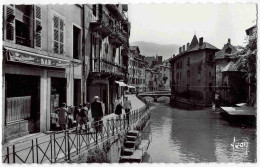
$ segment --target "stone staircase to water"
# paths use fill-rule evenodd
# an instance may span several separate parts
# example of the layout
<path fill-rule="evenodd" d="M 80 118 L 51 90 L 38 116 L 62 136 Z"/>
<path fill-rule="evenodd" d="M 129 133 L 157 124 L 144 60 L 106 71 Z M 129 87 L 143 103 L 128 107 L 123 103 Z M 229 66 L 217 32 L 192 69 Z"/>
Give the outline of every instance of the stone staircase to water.
<path fill-rule="evenodd" d="M 132 130 L 127 133 L 126 140 L 124 144 L 124 149 L 122 150 L 119 163 L 139 163 L 142 161 L 143 153 L 144 155 L 143 149 L 139 149 L 142 148 L 143 148 L 143 146 L 147 145 L 149 141 L 147 140 L 142 140 L 141 142 L 139 141 L 140 133 L 141 132 L 134 130 Z"/>

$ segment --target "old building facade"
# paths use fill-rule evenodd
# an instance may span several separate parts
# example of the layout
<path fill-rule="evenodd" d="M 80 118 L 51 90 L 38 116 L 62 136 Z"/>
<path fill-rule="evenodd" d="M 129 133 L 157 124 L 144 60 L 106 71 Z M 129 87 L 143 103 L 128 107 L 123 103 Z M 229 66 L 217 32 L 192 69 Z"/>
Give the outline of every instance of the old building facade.
<path fill-rule="evenodd" d="M 3 140 L 7 140 L 28 134 L 29 133 L 43 132 L 51 130 L 51 126 L 54 112 L 63 102 L 70 106 L 75 106 L 91 100 L 94 95 L 99 95 L 102 99 L 107 98 L 104 102 L 106 105 L 106 112 L 109 113 L 110 106 L 112 98 L 117 95 L 109 94 L 112 88 L 118 94 L 122 93 L 120 88 L 114 84 L 114 80 L 125 80 L 127 76 L 126 66 L 128 59 L 123 60 L 124 55 L 128 56 L 128 43 L 130 24 L 125 14 L 127 11 L 127 5 L 102 5 L 101 9 L 96 4 L 87 5 L 4 5 L 3 10 L 3 85 L 2 90 L 3 104 L 2 108 L 3 134 Z M 101 94 L 96 94 L 92 92 L 94 90 Z M 107 24 L 111 29 L 107 30 Z M 101 84 L 96 87 L 92 85 L 96 85 Z M 97 81 L 94 83 L 93 78 Z M 103 88 L 106 92 L 102 91 Z"/>
<path fill-rule="evenodd" d="M 88 79 L 88 84 L 87 88 L 88 96 L 87 100 L 92 103 L 94 96 L 99 96 L 101 101 L 105 104 L 105 114 L 109 114 L 114 111 L 114 103 L 115 99 L 122 96 L 122 88 L 114 81 L 119 81 L 123 82 L 126 78 L 127 69 L 128 63 L 129 42 L 130 28 L 130 24 L 127 17 L 127 5 L 103 5 L 99 4 L 93 6 L 93 11 L 94 19 L 91 21 L 90 26 L 92 30 L 92 38 L 91 47 L 92 52 L 90 58 L 90 73 Z"/>
<path fill-rule="evenodd" d="M 131 73 L 130 82 L 129 84 L 134 86 L 135 88 L 134 92 L 135 91 L 137 92 L 141 92 L 145 91 L 145 63 L 144 58 L 146 57 L 142 55 L 141 56 L 140 51 L 138 46 L 130 46 L 131 58 L 130 57 Z"/>
<path fill-rule="evenodd" d="M 161 89 L 164 90 L 170 90 L 171 88 L 171 69 L 170 64 L 168 60 L 165 60 L 165 62 L 164 60 L 160 66 L 160 78 L 159 78 L 161 81 Z"/>
<path fill-rule="evenodd" d="M 134 58 L 135 56 L 133 52 L 131 50 L 129 53 L 128 68 L 128 85 L 132 86 L 133 87 L 129 88 L 129 92 L 134 92 L 135 90 L 135 85 L 136 87 L 135 80 L 134 76 L 137 74 L 136 69 L 136 63 L 137 63 Z"/>
<path fill-rule="evenodd" d="M 153 91 L 153 70 L 149 68 L 145 68 L 145 91 Z"/>
<path fill-rule="evenodd" d="M 223 104 L 228 104 L 237 103 L 241 102 L 246 101 L 247 94 L 247 90 L 246 86 L 245 79 L 243 79 L 243 73 L 237 69 L 236 63 L 240 56 L 238 54 L 241 50 L 237 47 L 232 45 L 230 39 L 228 39 L 228 41 L 223 47 L 221 50 L 215 53 L 216 69 L 216 86 L 217 92 L 220 96 L 221 100 Z M 239 85 L 236 83 L 240 83 Z"/>
<path fill-rule="evenodd" d="M 234 55 L 239 52 L 238 51 L 237 47 L 236 47 L 231 44 L 231 39 L 228 39 L 227 43 L 225 44 L 221 50 L 215 53 L 216 69 L 216 87 L 221 86 L 222 82 L 222 74 L 221 70 L 231 61 L 234 61 L 234 63 L 237 59 L 238 58 Z"/>
<path fill-rule="evenodd" d="M 206 42 L 203 42 L 203 38 L 197 39 L 195 34 L 190 44 L 187 42 L 187 50 L 185 45 L 179 48 L 179 54 L 175 56 L 170 60 L 172 72 L 172 85 L 171 89 L 172 93 L 171 101 L 175 101 L 179 99 L 189 104 L 194 104 L 203 106 L 210 105 L 212 101 L 214 96 L 215 86 L 215 52 L 219 50 L 219 49 L 212 45 Z"/>
<path fill-rule="evenodd" d="M 171 67 L 169 61 L 170 60 L 166 60 L 162 61 L 162 56 L 157 56 L 155 57 L 145 57 L 146 64 L 145 69 L 145 79 L 146 91 L 166 90 L 170 90 L 171 89 L 170 84 L 171 86 Z"/>

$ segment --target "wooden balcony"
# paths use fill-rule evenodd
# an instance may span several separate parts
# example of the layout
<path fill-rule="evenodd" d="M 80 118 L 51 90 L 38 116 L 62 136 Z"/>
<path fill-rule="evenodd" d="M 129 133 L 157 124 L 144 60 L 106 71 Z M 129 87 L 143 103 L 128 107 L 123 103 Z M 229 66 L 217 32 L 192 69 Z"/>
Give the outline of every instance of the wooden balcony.
<path fill-rule="evenodd" d="M 111 34 L 109 39 L 111 44 L 115 45 L 117 47 L 121 46 L 121 45 L 129 43 L 128 42 L 128 34 L 121 29 L 119 29 L 115 28 L 113 32 Z"/>
<path fill-rule="evenodd" d="M 122 45 L 123 45 L 123 41 L 120 39 L 118 34 L 112 34 L 109 38 L 109 42 L 115 46 L 118 47 Z"/>
<path fill-rule="evenodd" d="M 112 20 L 105 12 L 103 12 L 101 13 L 96 16 L 92 15 L 90 25 L 92 29 L 93 30 L 99 32 L 103 38 L 104 38 L 110 35 L 111 34 L 113 29 Z"/>
<path fill-rule="evenodd" d="M 91 76 L 94 77 L 105 77 L 118 79 L 122 79 L 124 78 L 127 71 L 126 72 L 126 67 L 118 64 L 107 59 L 103 58 L 99 59 L 93 59 L 92 62 L 92 67 Z"/>
<path fill-rule="evenodd" d="M 118 7 L 114 4 L 107 4 L 106 6 L 111 12 L 111 14 L 112 12 L 116 19 L 118 19 L 119 21 L 123 21 L 125 18 L 123 14 L 124 13 L 121 13 L 118 9 Z"/>
<path fill-rule="evenodd" d="M 98 18 L 98 16 L 94 16 L 92 13 L 91 17 L 90 26 L 92 29 L 95 29 L 101 25 L 101 22 Z"/>
<path fill-rule="evenodd" d="M 122 29 L 119 35 L 119 37 L 123 43 L 123 44 L 127 44 L 128 43 L 128 39 L 129 39 L 128 33 L 123 30 Z"/>

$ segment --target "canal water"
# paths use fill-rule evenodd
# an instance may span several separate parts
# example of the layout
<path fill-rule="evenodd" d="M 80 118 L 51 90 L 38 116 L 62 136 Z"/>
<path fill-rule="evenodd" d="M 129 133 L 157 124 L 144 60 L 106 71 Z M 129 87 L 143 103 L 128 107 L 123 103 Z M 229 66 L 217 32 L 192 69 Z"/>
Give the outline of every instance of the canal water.
<path fill-rule="evenodd" d="M 144 161 L 147 162 L 158 163 L 162 162 L 167 163 L 212 162 L 256 162 L 256 128 L 250 127 L 235 126 L 231 125 L 218 114 L 220 113 L 213 112 L 210 108 L 199 110 L 186 110 L 172 107 L 166 103 L 155 103 L 154 102 L 150 120 L 144 130 L 143 138 L 148 139 L 149 134 L 152 140 L 149 147 Z M 235 143 L 236 147 L 231 146 L 235 138 L 238 143 Z M 237 144 L 245 143 L 248 142 L 248 147 L 243 146 L 243 144 L 238 146 Z"/>

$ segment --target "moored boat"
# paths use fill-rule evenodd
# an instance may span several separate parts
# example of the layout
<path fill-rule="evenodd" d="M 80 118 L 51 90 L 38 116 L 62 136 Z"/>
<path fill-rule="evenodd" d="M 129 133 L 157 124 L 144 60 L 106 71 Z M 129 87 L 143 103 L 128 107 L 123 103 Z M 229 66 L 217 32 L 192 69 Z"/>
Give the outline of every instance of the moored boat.
<path fill-rule="evenodd" d="M 220 107 L 220 114 L 229 122 L 235 124 L 240 124 L 244 125 L 255 126 L 256 124 L 256 108 L 254 107 L 248 107 L 244 105 L 238 105 L 235 107 L 223 107 L 225 106 Z"/>

